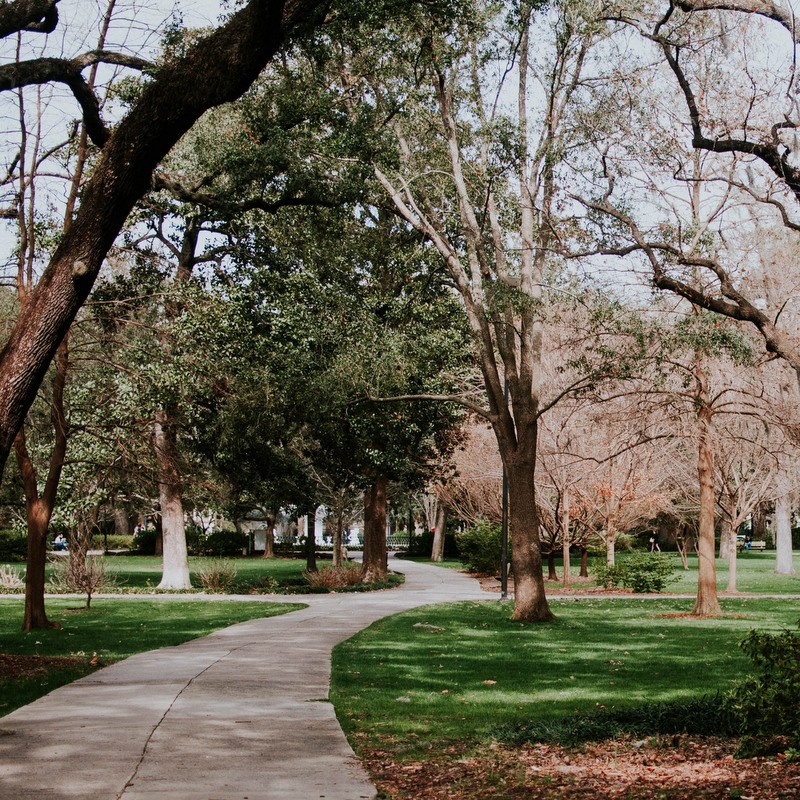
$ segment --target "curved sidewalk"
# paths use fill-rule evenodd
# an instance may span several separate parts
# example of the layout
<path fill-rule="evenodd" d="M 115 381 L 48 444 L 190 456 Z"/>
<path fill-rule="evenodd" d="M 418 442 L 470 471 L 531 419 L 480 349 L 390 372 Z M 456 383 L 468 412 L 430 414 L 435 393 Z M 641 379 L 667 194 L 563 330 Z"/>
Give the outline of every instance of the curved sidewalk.
<path fill-rule="evenodd" d="M 376 790 L 348 745 L 328 700 L 331 648 L 383 616 L 430 603 L 472 599 L 499 599 L 481 592 L 478 582 L 454 571 L 408 561 L 393 561 L 392 566 L 408 576 L 402 588 L 369 594 L 339 594 L 290 597 L 310 604 L 306 609 L 277 617 L 247 621 L 182 645 L 136 655 L 64 687 L 0 719 L 0 800 L 282 800 L 357 800 L 376 797 Z"/>

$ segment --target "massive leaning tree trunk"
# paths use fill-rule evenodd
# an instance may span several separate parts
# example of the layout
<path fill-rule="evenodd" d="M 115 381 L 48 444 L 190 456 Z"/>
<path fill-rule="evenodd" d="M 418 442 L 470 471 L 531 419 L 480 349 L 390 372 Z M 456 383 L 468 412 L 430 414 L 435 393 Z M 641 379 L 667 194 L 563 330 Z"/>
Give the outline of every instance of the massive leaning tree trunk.
<path fill-rule="evenodd" d="M 185 56 L 163 65 L 144 89 L 135 105 L 104 144 L 97 165 L 83 190 L 82 201 L 74 222 L 62 239 L 24 310 L 20 314 L 0 357 L 0 472 L 58 347 L 93 286 L 104 259 L 136 202 L 148 191 L 154 170 L 172 147 L 207 109 L 241 96 L 280 47 L 287 33 L 327 4 L 322 0 L 252 0 L 221 27 L 189 49 Z"/>

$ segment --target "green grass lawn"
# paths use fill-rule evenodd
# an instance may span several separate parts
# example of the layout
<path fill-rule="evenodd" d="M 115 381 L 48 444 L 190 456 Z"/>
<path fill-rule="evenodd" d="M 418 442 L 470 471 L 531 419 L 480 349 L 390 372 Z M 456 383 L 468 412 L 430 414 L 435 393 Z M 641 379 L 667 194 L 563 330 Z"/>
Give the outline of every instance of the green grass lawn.
<path fill-rule="evenodd" d="M 702 620 L 668 615 L 690 611 L 691 600 L 581 600 L 553 602 L 557 621 L 546 624 L 512 622 L 509 603 L 464 603 L 425 607 L 384 619 L 335 648 L 331 696 L 343 728 L 356 749 L 360 740 L 391 749 L 398 756 L 418 757 L 423 750 L 458 740 L 483 740 L 494 726 L 536 719 L 553 720 L 600 707 L 623 708 L 647 702 L 689 699 L 724 691 L 749 669 L 749 663 L 737 646 L 749 629 L 793 626 L 800 617 L 800 602 L 793 600 L 723 600 L 724 618 Z"/>
<path fill-rule="evenodd" d="M 260 602 L 200 601 L 160 601 L 115 599 L 96 600 L 88 612 L 73 600 L 52 600 L 47 603 L 48 618 L 62 625 L 62 630 L 38 630 L 27 633 L 20 632 L 23 613 L 21 598 L 6 597 L 0 600 L 0 653 L 10 655 L 57 657 L 79 659 L 54 666 L 39 674 L 22 679 L 0 680 L 0 716 L 102 666 L 140 652 L 181 643 L 248 619 L 272 616 L 303 608 L 302 604 Z M 88 663 L 95 653 L 99 664 L 93 666 Z"/>
<path fill-rule="evenodd" d="M 800 554 L 795 556 L 794 563 L 796 572 L 795 576 L 779 575 L 774 573 L 775 557 L 774 551 L 739 553 L 737 560 L 737 590 L 744 593 L 785 594 L 800 594 Z M 673 558 L 677 580 L 666 585 L 665 592 L 682 594 L 697 592 L 697 558 L 695 554 L 689 556 L 689 569 L 684 572 L 678 554 L 670 554 Z M 718 589 L 721 593 L 727 588 L 729 561 L 717 559 L 716 564 Z M 580 589 L 582 585 L 594 587 L 595 583 L 591 578 L 596 574 L 596 567 L 606 562 L 603 556 L 592 556 L 589 561 L 589 570 L 590 580 L 588 584 L 575 583 L 573 588 Z M 425 557 L 413 556 L 408 559 L 415 561 L 453 569 L 463 569 L 463 565 L 459 560 L 451 559 L 444 562 L 434 564 Z M 571 563 L 570 575 L 577 579 L 579 575 L 579 562 L 574 558 Z M 556 568 L 560 579 L 563 574 L 562 560 L 559 556 L 556 560 Z M 548 582 L 548 589 L 552 592 L 558 592 L 559 582 Z M 618 561 L 624 561 L 627 554 L 623 552 L 617 554 Z"/>

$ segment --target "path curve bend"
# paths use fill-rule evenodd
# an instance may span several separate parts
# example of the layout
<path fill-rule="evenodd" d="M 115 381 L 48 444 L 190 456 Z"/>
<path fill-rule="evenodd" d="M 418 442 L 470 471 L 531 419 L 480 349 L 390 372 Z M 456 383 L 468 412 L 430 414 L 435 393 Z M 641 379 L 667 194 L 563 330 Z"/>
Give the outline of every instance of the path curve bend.
<path fill-rule="evenodd" d="M 136 655 L 66 686 L 0 719 L 0 800 L 318 800 L 358 800 L 376 797 L 376 790 L 345 739 L 328 698 L 332 647 L 380 618 L 426 604 L 451 601 L 498 599 L 481 592 L 478 582 L 458 572 L 408 561 L 393 560 L 392 568 L 406 573 L 406 583 L 397 589 L 374 593 L 294 596 L 290 599 L 309 603 L 308 608 L 277 617 L 250 620 L 181 645 Z"/>

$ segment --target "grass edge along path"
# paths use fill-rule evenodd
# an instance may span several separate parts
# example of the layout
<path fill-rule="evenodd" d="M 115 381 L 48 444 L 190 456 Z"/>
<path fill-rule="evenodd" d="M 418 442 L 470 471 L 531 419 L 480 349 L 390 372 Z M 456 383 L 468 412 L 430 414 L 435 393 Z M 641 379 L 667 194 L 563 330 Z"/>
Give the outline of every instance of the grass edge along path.
<path fill-rule="evenodd" d="M 423 758 L 426 752 L 465 742 L 485 743 L 500 726 L 526 725 L 531 719 L 554 722 L 602 708 L 631 708 L 650 703 L 691 700 L 725 691 L 751 667 L 738 645 L 751 628 L 776 630 L 797 625 L 800 609 L 797 599 L 723 599 L 724 616 L 712 620 L 685 617 L 692 602 L 675 599 L 556 600 L 552 605 L 558 619 L 549 624 L 512 622 L 508 603 L 457 603 L 423 607 L 380 620 L 334 649 L 331 697 L 341 724 L 355 750 L 380 748 L 399 761 Z"/>
<path fill-rule="evenodd" d="M 21 632 L 22 606 L 18 598 L 0 598 L 0 712 L 1 716 L 97 669 L 140 652 L 177 645 L 249 619 L 279 615 L 306 607 L 299 603 L 207 601 L 180 601 L 162 602 L 154 600 L 97 599 L 88 612 L 81 604 L 80 598 L 48 600 L 49 620 L 60 623 L 61 629 L 37 630 L 27 633 Z"/>

